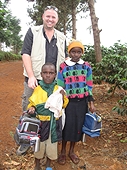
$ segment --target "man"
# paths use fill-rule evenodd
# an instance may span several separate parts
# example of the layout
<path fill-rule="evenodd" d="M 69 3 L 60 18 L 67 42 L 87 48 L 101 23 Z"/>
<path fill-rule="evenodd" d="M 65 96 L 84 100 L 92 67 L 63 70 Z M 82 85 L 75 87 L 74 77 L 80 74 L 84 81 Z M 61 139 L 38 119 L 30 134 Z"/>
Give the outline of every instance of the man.
<path fill-rule="evenodd" d="M 58 72 L 59 65 L 65 60 L 66 54 L 66 37 L 60 32 L 54 28 L 58 21 L 58 10 L 56 7 L 52 6 L 47 6 L 44 11 L 43 16 L 42 14 L 43 25 L 38 26 L 34 26 L 28 30 L 25 37 L 23 46 L 21 54 L 22 56 L 24 71 L 23 75 L 25 76 L 24 87 L 24 92 L 22 98 L 22 108 L 24 112 L 26 110 L 29 103 L 28 100 L 31 95 L 32 95 L 33 90 L 37 85 L 38 87 L 38 81 L 42 79 L 40 75 L 42 65 L 47 62 L 53 63 L 56 67 Z"/>
<path fill-rule="evenodd" d="M 47 6 L 44 11 L 43 16 L 42 14 L 43 25 L 33 27 L 28 30 L 25 37 L 23 46 L 21 54 L 22 54 L 22 58 L 24 67 L 24 71 L 23 75 L 25 76 L 25 82 L 24 86 L 25 86 L 23 98 L 23 111 L 25 111 L 27 107 L 28 103 L 28 99 L 31 95 L 33 91 L 33 90 L 38 84 L 38 80 L 41 80 L 40 71 L 41 73 L 41 67 L 45 62 L 49 62 L 53 63 L 56 67 L 58 72 L 59 65 L 65 60 L 66 54 L 66 43 L 65 36 L 60 32 L 54 28 L 58 21 L 58 10 L 56 7 L 52 6 Z"/>

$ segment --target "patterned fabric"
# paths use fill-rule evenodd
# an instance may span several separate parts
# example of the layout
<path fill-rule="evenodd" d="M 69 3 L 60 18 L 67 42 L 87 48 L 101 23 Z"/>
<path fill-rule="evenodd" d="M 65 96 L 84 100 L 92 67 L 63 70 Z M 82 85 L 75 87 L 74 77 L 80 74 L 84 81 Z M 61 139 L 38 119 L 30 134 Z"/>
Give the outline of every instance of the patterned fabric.
<path fill-rule="evenodd" d="M 62 86 L 66 91 L 68 99 L 69 98 L 83 98 L 88 96 L 92 96 L 92 87 L 93 83 L 92 78 L 92 69 L 89 63 L 88 62 L 84 62 L 81 58 L 77 63 L 71 61 L 71 59 L 70 59 L 68 60 L 67 60 L 63 63 L 60 66 L 60 71 L 58 73 L 58 79 L 57 81 L 58 85 Z"/>

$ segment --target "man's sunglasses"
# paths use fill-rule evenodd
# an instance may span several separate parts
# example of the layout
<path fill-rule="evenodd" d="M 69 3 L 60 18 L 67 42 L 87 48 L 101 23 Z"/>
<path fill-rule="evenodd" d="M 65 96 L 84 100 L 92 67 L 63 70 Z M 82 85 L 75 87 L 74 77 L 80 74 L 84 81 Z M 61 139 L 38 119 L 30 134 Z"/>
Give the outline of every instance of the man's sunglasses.
<path fill-rule="evenodd" d="M 58 8 L 57 8 L 54 6 L 47 6 L 44 11 L 49 10 L 47 9 L 52 9 L 56 11 L 57 12 L 58 12 Z"/>

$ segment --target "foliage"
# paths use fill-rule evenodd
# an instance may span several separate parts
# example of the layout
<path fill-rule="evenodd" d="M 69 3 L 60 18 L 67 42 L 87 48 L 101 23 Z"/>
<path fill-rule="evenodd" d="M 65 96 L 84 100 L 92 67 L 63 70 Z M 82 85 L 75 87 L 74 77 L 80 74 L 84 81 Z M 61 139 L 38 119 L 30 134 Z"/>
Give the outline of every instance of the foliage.
<path fill-rule="evenodd" d="M 114 94 L 116 87 L 121 88 L 125 90 L 127 90 L 127 56 L 113 55 L 108 55 L 104 57 L 100 63 L 95 64 L 95 66 L 93 68 L 93 73 L 94 83 L 96 83 L 101 84 L 103 80 L 104 81 L 112 85 L 109 91 L 107 92 L 112 92 L 112 96 Z"/>
<path fill-rule="evenodd" d="M 93 75 L 94 83 L 96 83 L 100 84 L 104 81 L 112 85 L 108 92 L 114 94 L 116 89 L 117 88 L 125 90 L 127 90 L 127 55 L 122 56 L 117 54 L 106 54 L 108 55 L 104 56 L 101 62 L 94 65 L 93 68 Z M 113 108 L 113 110 L 119 112 L 117 113 L 123 115 L 127 114 L 127 96 L 124 97 L 124 98 L 118 101 L 118 105 Z M 126 49 L 121 50 L 120 48 L 119 53 L 120 54 L 124 54 L 122 51 Z M 112 50 L 111 53 L 114 53 L 114 50 Z"/>
<path fill-rule="evenodd" d="M 94 83 L 101 84 L 102 82 L 106 82 L 110 84 L 111 86 L 111 87 L 108 92 L 112 94 L 113 95 L 115 91 L 116 88 L 121 88 L 119 89 L 127 90 L 127 44 L 121 44 L 119 40 L 116 44 L 115 42 L 114 45 L 109 47 L 109 48 L 102 46 L 101 48 L 102 56 L 102 60 L 100 63 L 96 63 L 95 58 L 94 46 L 89 46 L 85 45 L 85 52 L 82 58 L 83 58 L 83 60 L 87 61 L 91 64 L 93 71 L 93 77 Z M 127 98 L 126 96 L 119 101 L 118 100 L 118 105 L 113 108 L 113 110 L 118 112 L 119 114 L 124 115 L 127 113 Z"/>
<path fill-rule="evenodd" d="M 44 8 L 47 6 L 53 5 L 54 6 L 58 7 L 59 11 L 58 10 L 59 18 L 59 19 L 58 23 L 56 27 L 57 29 L 63 31 L 61 32 L 65 32 L 64 28 L 67 30 L 68 30 L 68 21 L 70 18 L 69 14 L 68 16 L 69 11 L 68 2 L 67 0 L 63 1 L 59 1 L 53 0 L 49 2 L 46 0 L 42 1 L 40 0 L 36 0 L 36 2 L 33 6 L 33 8 L 28 8 L 27 10 L 29 14 L 29 15 L 33 21 L 32 21 L 35 25 L 39 25 L 42 24 L 42 13 L 44 12 Z M 65 28 L 65 24 L 66 24 L 66 28 Z"/>
<path fill-rule="evenodd" d="M 95 57 L 95 53 L 94 46 L 89 45 L 85 45 L 85 52 L 83 56 L 82 55 L 82 59 L 85 61 L 88 61 L 90 63 L 95 63 L 96 61 Z"/>
<path fill-rule="evenodd" d="M 9 52 L 0 51 L 0 61 L 4 61 L 17 60 L 21 60 L 21 56 L 22 55 L 16 54 Z"/>
<path fill-rule="evenodd" d="M 33 8 L 29 8 L 27 9 L 28 13 L 31 18 L 33 23 L 36 25 L 38 25 L 42 24 L 42 14 L 44 11 L 44 7 L 52 5 L 58 7 L 58 10 L 59 20 L 56 26 L 56 29 L 61 30 L 59 31 L 63 32 L 66 36 L 67 32 L 71 32 L 72 30 L 73 25 L 72 24 L 72 13 L 73 9 L 76 9 L 76 13 L 79 13 L 81 11 L 86 12 L 87 9 L 88 11 L 88 6 L 87 8 L 86 4 L 82 4 L 81 5 L 80 0 L 62 0 L 64 1 L 56 0 L 49 1 L 45 0 L 36 0 L 34 4 L 33 3 Z"/>
<path fill-rule="evenodd" d="M 5 43 L 6 46 L 11 48 L 12 49 L 14 53 L 18 54 L 20 52 L 22 44 L 22 42 L 21 37 L 23 36 L 19 35 L 19 34 L 21 30 L 21 28 L 19 24 L 20 24 L 20 20 L 13 16 L 12 17 L 11 10 L 10 12 L 7 8 L 7 6 L 8 5 L 4 4 L 0 1 L 0 21 L 2 24 L 0 26 L 0 43 Z"/>
<path fill-rule="evenodd" d="M 117 55 L 124 56 L 127 54 L 127 44 L 121 44 L 121 42 L 119 41 L 113 44 L 114 45 L 109 47 L 109 48 L 102 46 L 101 47 L 102 58 L 105 56 L 113 55 Z M 96 63 L 95 56 L 95 50 L 93 45 L 84 45 L 85 49 L 85 52 L 82 58 L 82 59 L 91 63 L 94 64 Z"/>
<path fill-rule="evenodd" d="M 4 4 L 0 1 L 0 24 L 1 22 L 0 27 L 0 42 L 5 42 L 6 41 L 7 43 L 7 38 L 9 34 L 7 29 L 6 29 L 8 22 L 5 18 L 6 18 L 7 13 L 8 13 Z"/>
<path fill-rule="evenodd" d="M 7 11 L 5 10 L 4 5 L 5 4 L 2 4 L 1 0 L 0 2 L 0 24 L 1 22 L 0 26 L 0 30 L 4 28 L 5 28 L 6 22 L 4 19 L 4 17 Z"/>
<path fill-rule="evenodd" d="M 113 54 L 117 54 L 121 56 L 127 55 L 127 43 L 123 44 L 122 45 L 119 39 L 117 43 L 114 43 L 114 45 L 109 47 L 110 52 Z"/>
<path fill-rule="evenodd" d="M 118 101 L 118 105 L 112 108 L 114 109 L 111 110 L 118 112 L 118 114 L 123 115 L 121 116 L 127 115 L 127 95 L 125 95 L 124 98 Z"/>

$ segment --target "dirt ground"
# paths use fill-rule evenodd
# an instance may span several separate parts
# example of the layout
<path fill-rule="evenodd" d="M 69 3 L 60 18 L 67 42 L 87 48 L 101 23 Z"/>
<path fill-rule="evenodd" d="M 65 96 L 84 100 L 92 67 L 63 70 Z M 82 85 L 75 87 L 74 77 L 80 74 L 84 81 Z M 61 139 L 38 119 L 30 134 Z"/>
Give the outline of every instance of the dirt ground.
<path fill-rule="evenodd" d="M 63 166 L 58 164 L 57 161 L 52 161 L 53 170 L 81 170 L 79 169 L 86 170 L 127 170 L 127 117 L 122 117 L 117 114 L 112 112 L 112 107 L 115 106 L 120 96 L 125 94 L 125 92 L 116 90 L 114 97 L 110 97 L 106 92 L 109 87 L 106 83 L 102 85 L 94 85 L 93 92 L 95 99 L 95 104 L 97 109 L 102 117 L 102 122 L 103 126 L 101 135 L 100 137 L 92 138 L 86 135 L 86 142 L 84 143 L 81 142 L 77 143 L 75 151 L 77 155 L 78 155 L 80 159 L 80 163 L 78 165 L 74 165 L 67 156 L 67 163 Z M 23 90 L 23 81 L 24 81 L 22 73 L 23 72 L 22 61 L 17 61 L 13 62 L 0 62 L 0 170 L 34 170 L 34 158 L 31 150 L 24 156 L 17 156 L 16 153 L 17 146 L 13 140 L 13 136 L 15 131 L 15 127 L 17 126 L 19 118 L 22 113 L 21 104 L 21 98 Z M 60 143 L 59 148 L 60 152 L 61 145 Z"/>

